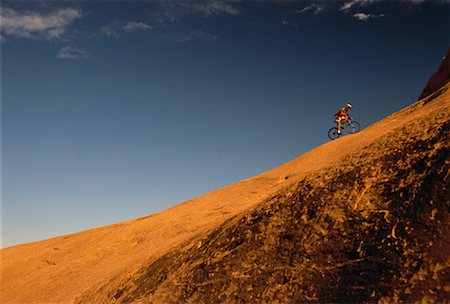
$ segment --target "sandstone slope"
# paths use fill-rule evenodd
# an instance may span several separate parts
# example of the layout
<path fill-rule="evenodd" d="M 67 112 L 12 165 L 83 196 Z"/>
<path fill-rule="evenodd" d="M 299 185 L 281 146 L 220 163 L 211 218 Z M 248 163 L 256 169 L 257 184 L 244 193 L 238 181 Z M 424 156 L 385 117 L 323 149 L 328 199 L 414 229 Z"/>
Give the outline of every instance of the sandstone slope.
<path fill-rule="evenodd" d="M 450 85 L 446 85 L 437 99 L 420 101 L 354 136 L 349 136 L 321 147 L 326 150 L 336 145 L 345 151 L 339 158 L 323 159 L 324 166 L 295 177 L 296 182 L 257 205 L 231 218 L 202 238 L 188 241 L 140 269 L 127 278 L 113 279 L 99 289 L 93 287 L 76 300 L 80 303 L 94 302 L 191 303 L 231 303 L 378 302 L 445 302 L 450 300 L 450 192 L 449 188 L 450 166 L 449 154 L 450 142 Z M 276 169 L 286 173 L 293 167 L 292 163 Z"/>
<path fill-rule="evenodd" d="M 321 302 L 431 299 L 436 300 L 450 299 L 449 272 L 449 158 L 450 85 L 446 84 L 433 98 L 428 97 L 355 134 L 325 144 L 275 169 L 218 190 L 151 216 L 38 242 L 1 249 L 1 303 L 19 303 L 80 302 L 85 303 L 145 301 L 166 302 L 262 302 L 272 301 Z"/>

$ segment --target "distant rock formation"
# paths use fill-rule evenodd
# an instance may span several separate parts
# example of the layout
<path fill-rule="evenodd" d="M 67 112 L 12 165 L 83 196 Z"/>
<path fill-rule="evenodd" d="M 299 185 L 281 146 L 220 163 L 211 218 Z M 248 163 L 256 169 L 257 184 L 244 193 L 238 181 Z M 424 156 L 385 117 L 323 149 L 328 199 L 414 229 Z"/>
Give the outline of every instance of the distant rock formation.
<path fill-rule="evenodd" d="M 420 95 L 418 99 L 419 100 L 426 97 L 430 95 L 438 90 L 450 81 L 450 48 L 449 48 L 446 55 L 441 62 L 438 71 L 431 76 L 426 86 Z"/>

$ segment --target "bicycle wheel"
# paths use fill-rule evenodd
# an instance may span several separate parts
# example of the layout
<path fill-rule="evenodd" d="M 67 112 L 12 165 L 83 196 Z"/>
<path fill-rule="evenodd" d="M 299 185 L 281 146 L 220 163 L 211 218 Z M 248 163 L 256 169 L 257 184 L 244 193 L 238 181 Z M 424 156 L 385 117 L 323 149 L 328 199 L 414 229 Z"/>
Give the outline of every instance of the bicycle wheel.
<path fill-rule="evenodd" d="M 358 132 L 360 129 L 360 124 L 356 121 L 349 121 L 348 123 L 347 130 L 349 134 L 353 134 Z"/>
<path fill-rule="evenodd" d="M 330 129 L 328 133 L 328 137 L 332 140 L 336 139 L 341 135 L 338 132 L 338 128 L 336 127 L 334 127 Z"/>

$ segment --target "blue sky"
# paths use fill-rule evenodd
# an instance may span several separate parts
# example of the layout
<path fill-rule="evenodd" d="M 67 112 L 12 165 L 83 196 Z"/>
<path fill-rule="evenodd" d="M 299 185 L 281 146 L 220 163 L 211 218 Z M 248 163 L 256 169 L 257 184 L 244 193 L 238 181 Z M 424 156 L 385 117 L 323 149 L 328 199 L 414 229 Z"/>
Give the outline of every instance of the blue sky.
<path fill-rule="evenodd" d="M 449 44 L 449 1 L 443 1 L 221 1 L 165 1 L 31 1 L 2 1 L 1 8 L 2 192 L 2 247 L 33 241 L 147 215 L 275 167 L 327 141 L 327 131 L 332 125 L 333 113 L 347 102 L 353 103 L 352 116 L 366 127 L 416 100 L 428 78 L 436 69 Z"/>

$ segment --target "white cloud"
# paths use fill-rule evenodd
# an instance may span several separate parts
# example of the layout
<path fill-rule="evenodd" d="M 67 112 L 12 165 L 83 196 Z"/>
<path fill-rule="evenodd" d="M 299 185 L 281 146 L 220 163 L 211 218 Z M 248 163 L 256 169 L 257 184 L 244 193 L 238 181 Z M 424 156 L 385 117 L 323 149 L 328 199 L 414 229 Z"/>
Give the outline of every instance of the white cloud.
<path fill-rule="evenodd" d="M 353 14 L 353 18 L 354 17 L 362 21 L 366 21 L 370 19 L 384 17 L 384 14 L 379 14 L 361 13 L 362 12 Z"/>
<path fill-rule="evenodd" d="M 352 8 L 357 7 L 366 6 L 374 3 L 378 3 L 384 1 L 382 0 L 350 0 L 345 2 L 340 6 L 339 10 L 344 12 L 345 13 L 349 12 Z M 415 5 L 419 5 L 426 2 L 425 1 L 425 0 L 397 0 L 400 2 L 406 4 Z M 450 3 L 450 0 L 427 0 L 427 1 L 431 2 L 444 3 Z"/>
<path fill-rule="evenodd" d="M 312 3 L 303 8 L 303 9 L 296 11 L 297 14 L 304 13 L 310 11 L 315 15 L 319 14 L 325 10 L 326 6 L 324 3 L 320 4 Z"/>
<path fill-rule="evenodd" d="M 236 1 L 212 0 L 184 1 L 173 1 L 169 0 L 159 2 L 155 12 L 157 16 L 155 20 L 159 20 L 161 24 L 165 21 L 173 22 L 183 17 L 190 16 L 200 15 L 204 17 L 209 17 L 222 14 L 235 16 L 240 14 L 241 12 L 236 3 Z"/>
<path fill-rule="evenodd" d="M 7 8 L 1 8 L 0 13 L 0 24 L 1 32 L 7 36 L 12 36 L 24 38 L 30 38 L 51 40 L 61 38 L 66 32 L 69 25 L 79 18 L 83 16 L 81 10 L 73 8 L 62 8 L 48 14 L 37 13 L 28 11 L 22 12 Z"/>
<path fill-rule="evenodd" d="M 1 34 L 0 37 L 0 43 L 4 42 L 6 40 Z"/>
<path fill-rule="evenodd" d="M 89 58 L 91 55 L 87 52 L 83 50 L 76 48 L 72 48 L 74 47 L 66 46 L 68 47 L 61 48 L 58 52 L 56 56 L 59 59 L 72 59 L 85 58 Z"/>
<path fill-rule="evenodd" d="M 354 16 L 354 17 L 362 21 L 365 21 L 369 19 L 370 15 L 371 14 L 360 13 L 356 13 L 352 15 Z"/>
<path fill-rule="evenodd" d="M 366 6 L 373 3 L 381 1 L 382 0 L 351 0 L 346 2 L 338 9 L 343 12 L 346 13 L 352 9 L 353 7 L 360 6 Z"/>
<path fill-rule="evenodd" d="M 339 10 L 346 12 L 352 8 L 358 1 L 356 0 L 352 0 L 354 1 L 349 1 L 344 3 L 340 8 Z"/>
<path fill-rule="evenodd" d="M 142 22 L 128 22 L 123 28 L 123 29 L 125 32 L 138 31 L 148 31 L 152 30 L 152 26 Z"/>

